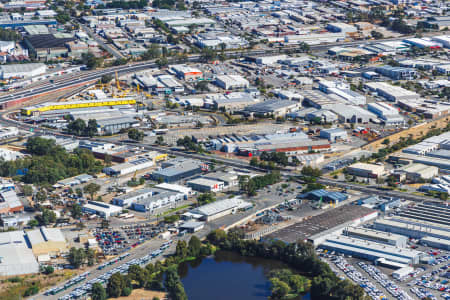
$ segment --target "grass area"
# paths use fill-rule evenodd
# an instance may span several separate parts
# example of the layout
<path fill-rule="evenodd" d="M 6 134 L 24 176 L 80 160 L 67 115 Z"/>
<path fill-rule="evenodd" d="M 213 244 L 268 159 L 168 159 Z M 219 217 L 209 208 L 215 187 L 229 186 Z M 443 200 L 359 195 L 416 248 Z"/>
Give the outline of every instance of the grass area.
<path fill-rule="evenodd" d="M 0 281 L 0 299 L 5 300 L 17 300 L 22 299 L 25 292 L 29 287 L 33 286 L 37 286 L 40 291 L 44 290 L 49 287 L 58 283 L 66 280 L 73 276 L 75 272 L 66 270 L 61 270 L 49 275 L 39 274 L 35 274 L 20 276 L 11 277 Z"/>
<path fill-rule="evenodd" d="M 163 213 L 162 216 L 165 216 L 172 213 L 176 212 L 180 210 L 182 210 L 191 206 L 191 204 L 187 204 L 185 205 L 171 209 Z"/>

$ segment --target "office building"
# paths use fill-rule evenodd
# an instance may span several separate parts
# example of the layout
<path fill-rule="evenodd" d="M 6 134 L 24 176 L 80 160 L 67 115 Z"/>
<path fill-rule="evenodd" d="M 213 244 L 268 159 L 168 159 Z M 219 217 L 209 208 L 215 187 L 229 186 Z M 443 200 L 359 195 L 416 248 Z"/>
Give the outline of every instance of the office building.
<path fill-rule="evenodd" d="M 348 166 L 347 169 L 348 174 L 363 177 L 372 178 L 382 177 L 385 171 L 383 165 L 372 164 L 364 163 L 355 163 L 355 164 Z"/>
<path fill-rule="evenodd" d="M 88 201 L 88 203 L 83 205 L 82 208 L 83 212 L 98 215 L 106 219 L 107 219 L 112 216 L 116 216 L 120 214 L 122 211 L 122 207 L 114 205 L 101 202 L 93 201 Z"/>

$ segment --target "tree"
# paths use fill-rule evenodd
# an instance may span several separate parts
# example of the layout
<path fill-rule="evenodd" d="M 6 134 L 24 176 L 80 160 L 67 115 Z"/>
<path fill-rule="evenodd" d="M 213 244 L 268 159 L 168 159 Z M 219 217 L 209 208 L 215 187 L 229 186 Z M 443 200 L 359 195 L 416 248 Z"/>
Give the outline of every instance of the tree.
<path fill-rule="evenodd" d="M 391 139 L 387 138 L 383 140 L 382 143 L 384 145 L 388 146 L 390 144 L 390 140 Z"/>
<path fill-rule="evenodd" d="M 164 143 L 164 139 L 163 136 L 159 135 L 156 139 L 156 142 L 155 143 L 159 145 L 162 145 Z"/>
<path fill-rule="evenodd" d="M 39 203 L 45 202 L 47 199 L 47 193 L 43 190 L 42 189 L 38 191 L 35 195 L 34 199 Z"/>
<path fill-rule="evenodd" d="M 102 283 L 97 282 L 93 284 L 91 290 L 91 296 L 92 300 L 105 300 L 107 299 L 107 295 L 106 291 L 101 284 Z"/>
<path fill-rule="evenodd" d="M 23 194 L 26 196 L 31 196 L 33 192 L 33 190 L 32 186 L 28 185 L 24 185 L 22 191 L 23 189 Z"/>
<path fill-rule="evenodd" d="M 178 241 L 175 254 L 177 257 L 184 258 L 188 255 L 188 250 L 186 242 L 182 240 Z"/>
<path fill-rule="evenodd" d="M 96 120 L 94 119 L 90 119 L 88 122 L 88 124 L 84 133 L 84 135 L 91 137 L 92 137 L 97 134 L 98 134 L 98 127 L 99 127 Z"/>
<path fill-rule="evenodd" d="M 90 195 L 90 199 L 93 200 L 95 195 L 100 189 L 101 188 L 100 185 L 99 185 L 95 183 L 90 183 L 83 187 L 84 192 L 89 194 Z"/>
<path fill-rule="evenodd" d="M 86 250 L 86 254 L 87 262 L 88 266 L 92 266 L 94 265 L 96 260 L 96 256 L 94 250 L 92 249 L 88 249 Z"/>
<path fill-rule="evenodd" d="M 39 224 L 39 222 L 35 219 L 33 219 L 28 222 L 28 226 L 33 227 L 31 228 L 38 226 Z"/>
<path fill-rule="evenodd" d="M 144 137 L 144 133 L 135 128 L 131 128 L 128 132 L 128 138 L 129 138 L 135 141 L 142 141 Z"/>
<path fill-rule="evenodd" d="M 282 299 L 288 295 L 290 291 L 290 288 L 288 284 L 276 278 L 271 278 L 272 290 L 271 289 L 272 293 L 271 298 L 274 299 Z"/>
<path fill-rule="evenodd" d="M 78 249 L 74 247 L 72 247 L 69 251 L 68 261 L 74 268 L 78 269 L 83 263 L 85 259 L 85 253 L 84 249 L 80 248 Z"/>
<path fill-rule="evenodd" d="M 103 75 L 101 78 L 101 82 L 102 84 L 106 84 L 110 82 L 113 78 L 113 76 L 109 74 L 105 74 L 107 75 Z"/>
<path fill-rule="evenodd" d="M 52 274 L 54 272 L 54 268 L 51 266 L 45 266 L 43 269 L 43 273 L 47 275 Z"/>
<path fill-rule="evenodd" d="M 113 297 L 116 298 L 122 295 L 122 292 L 125 287 L 125 282 L 123 276 L 119 273 L 114 273 L 109 279 L 107 285 L 106 291 L 107 291 L 109 297 Z"/>
<path fill-rule="evenodd" d="M 169 267 L 166 272 L 165 284 L 164 284 L 169 294 L 170 299 L 175 300 L 187 300 L 187 296 L 184 289 L 177 271 L 176 265 Z"/>
<path fill-rule="evenodd" d="M 27 152 L 33 155 L 37 155 L 41 156 L 47 154 L 54 148 L 56 144 L 54 140 L 42 138 L 40 137 L 31 137 L 27 140 L 26 147 Z"/>
<path fill-rule="evenodd" d="M 55 223 L 56 221 L 56 213 L 49 209 L 43 208 L 40 215 L 36 215 L 36 217 L 35 217 L 39 224 L 39 225 L 44 226 L 48 225 L 51 223 Z"/>
<path fill-rule="evenodd" d="M 188 245 L 188 251 L 190 256 L 197 257 L 199 256 L 201 248 L 201 242 L 198 237 L 197 238 L 194 234 L 190 239 Z"/>
<path fill-rule="evenodd" d="M 371 36 L 376 39 L 383 39 L 384 37 L 385 36 L 381 33 L 377 31 L 373 31 L 375 30 L 371 31 Z"/>
<path fill-rule="evenodd" d="M 77 188 L 76 187 L 75 192 L 78 198 L 81 198 L 83 196 L 83 192 L 81 188 Z"/>
<path fill-rule="evenodd" d="M 85 65 L 86 65 L 87 68 L 91 69 L 95 69 L 101 65 L 102 65 L 104 59 L 95 57 L 95 55 L 90 52 L 86 53 L 83 53 L 81 57 L 81 63 Z"/>
<path fill-rule="evenodd" d="M 71 122 L 67 125 L 67 129 L 69 133 L 78 136 L 82 136 L 86 130 L 86 126 L 87 128 L 85 121 L 79 118 Z"/>
<path fill-rule="evenodd" d="M 76 203 L 71 207 L 71 214 L 72 218 L 77 219 L 80 217 L 81 217 L 82 213 L 82 209 L 80 205 Z"/>
<path fill-rule="evenodd" d="M 196 90 L 203 91 L 209 91 L 208 82 L 209 81 L 202 80 L 204 81 L 200 81 L 196 83 L 195 88 Z"/>
<path fill-rule="evenodd" d="M 164 67 L 168 65 L 168 61 L 166 57 L 163 57 L 159 58 L 156 62 L 156 63 L 160 69 L 161 68 Z"/>

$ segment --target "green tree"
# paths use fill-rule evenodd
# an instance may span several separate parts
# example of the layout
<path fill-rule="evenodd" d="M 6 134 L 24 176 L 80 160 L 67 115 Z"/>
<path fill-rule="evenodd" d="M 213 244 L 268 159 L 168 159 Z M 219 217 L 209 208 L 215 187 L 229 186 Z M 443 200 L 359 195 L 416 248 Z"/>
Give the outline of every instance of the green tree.
<path fill-rule="evenodd" d="M 135 141 L 142 141 L 144 138 L 144 133 L 135 128 L 131 128 L 128 132 L 128 138 L 129 138 Z"/>
<path fill-rule="evenodd" d="M 103 75 L 101 78 L 101 82 L 102 84 L 106 84 L 110 82 L 113 78 L 113 76 L 109 74 L 105 74 L 107 75 Z"/>
<path fill-rule="evenodd" d="M 51 224 L 56 222 L 56 213 L 49 209 L 44 208 L 41 210 L 41 214 L 37 215 L 35 217 L 39 224 L 39 225 L 44 226 Z"/>
<path fill-rule="evenodd" d="M 122 295 L 122 292 L 125 287 L 125 281 L 123 277 L 120 273 L 115 273 L 113 274 L 112 274 L 108 281 L 106 290 L 109 297 L 117 298 L 118 297 Z"/>
<path fill-rule="evenodd" d="M 43 269 L 43 273 L 47 275 L 52 274 L 54 272 L 54 268 L 51 266 L 45 266 Z"/>
<path fill-rule="evenodd" d="M 33 192 L 33 190 L 32 186 L 28 185 L 24 185 L 22 191 L 23 189 L 23 194 L 26 196 L 31 196 Z"/>
<path fill-rule="evenodd" d="M 290 292 L 290 288 L 288 284 L 276 278 L 271 278 L 272 289 L 271 290 L 272 293 L 271 298 L 274 299 L 282 299 L 286 297 L 289 293 Z"/>
<path fill-rule="evenodd" d="M 72 218 L 77 219 L 80 217 L 81 217 L 82 213 L 82 209 L 80 205 L 76 203 L 73 206 L 72 204 L 71 210 L 70 210 Z"/>
<path fill-rule="evenodd" d="M 198 257 L 200 253 L 202 245 L 201 246 L 201 242 L 197 236 L 193 235 L 190 239 L 188 245 L 188 249 L 189 255 L 194 257 Z"/>
<path fill-rule="evenodd" d="M 87 127 L 85 121 L 79 118 L 69 123 L 67 126 L 68 133 L 71 134 L 78 136 L 82 136 L 85 132 Z"/>
<path fill-rule="evenodd" d="M 72 247 L 69 251 L 68 260 L 71 265 L 75 268 L 77 269 L 84 263 L 85 257 L 85 253 L 84 249 L 80 248 L 78 249 L 74 247 Z"/>
<path fill-rule="evenodd" d="M 94 197 L 97 192 L 100 191 L 101 186 L 95 183 L 90 183 L 83 187 L 84 192 L 89 194 L 91 200 L 94 200 Z"/>
<path fill-rule="evenodd" d="M 98 282 L 93 284 L 91 290 L 91 294 L 92 300 L 105 300 L 107 299 L 107 295 L 106 291 L 101 284 L 101 283 Z"/>
<path fill-rule="evenodd" d="M 188 255 L 188 250 L 186 242 L 182 240 L 178 241 L 175 254 L 177 257 L 184 258 Z"/>

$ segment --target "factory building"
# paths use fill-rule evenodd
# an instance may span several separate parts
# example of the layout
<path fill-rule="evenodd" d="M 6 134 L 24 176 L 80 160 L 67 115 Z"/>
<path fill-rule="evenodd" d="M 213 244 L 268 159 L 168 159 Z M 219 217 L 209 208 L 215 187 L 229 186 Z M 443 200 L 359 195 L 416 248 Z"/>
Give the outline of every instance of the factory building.
<path fill-rule="evenodd" d="M 328 129 L 322 129 L 320 132 L 320 137 L 326 139 L 332 143 L 339 141 L 344 141 L 348 139 L 347 131 L 345 129 L 339 128 L 332 128 Z"/>
<path fill-rule="evenodd" d="M 307 121 L 316 120 L 318 119 L 322 121 L 320 122 L 327 123 L 334 123 L 338 121 L 339 117 L 334 113 L 329 110 L 324 109 L 316 110 L 313 107 L 313 111 L 305 113 L 304 119 Z M 294 113 L 289 113 L 289 116 L 293 116 L 296 112 L 292 112 Z M 303 113 L 303 112 L 304 111 L 300 112 Z"/>
<path fill-rule="evenodd" d="M 27 274 L 38 273 L 39 271 L 39 265 L 32 251 L 28 246 L 23 231 L 12 231 L 8 232 L 0 232 L 0 276 L 10 276 Z"/>
<path fill-rule="evenodd" d="M 182 193 L 185 197 L 186 198 L 190 196 L 195 194 L 195 192 L 193 192 L 192 188 L 184 186 L 185 185 L 172 184 L 166 183 L 162 183 L 157 185 L 154 187 L 158 188 L 175 192 Z"/>
<path fill-rule="evenodd" d="M 239 184 L 239 175 L 236 173 L 225 170 L 223 171 L 216 172 L 212 173 L 208 173 L 202 177 L 205 178 L 223 182 L 224 184 L 224 189 L 236 186 Z"/>
<path fill-rule="evenodd" d="M 333 106 L 337 104 L 342 104 L 344 103 L 343 99 L 338 96 L 334 94 L 327 94 L 317 90 L 303 90 L 299 92 L 302 95 L 304 104 L 306 104 L 306 106 L 310 106 L 319 109 L 328 109 Z"/>
<path fill-rule="evenodd" d="M 427 203 L 419 203 L 414 206 L 402 211 L 398 213 L 399 216 L 408 218 L 412 218 L 421 221 L 430 222 L 438 224 L 442 226 L 450 226 L 450 209 L 445 204 L 433 203 L 425 202 Z M 439 226 L 437 225 L 433 227 L 436 228 L 443 229 L 436 226 Z"/>
<path fill-rule="evenodd" d="M 346 103 L 354 105 L 366 105 L 366 98 L 365 96 L 351 90 L 349 85 L 343 82 L 335 81 L 330 81 L 321 79 L 318 86 L 321 91 L 328 94 L 334 94 L 338 96 L 343 99 Z"/>
<path fill-rule="evenodd" d="M 183 64 L 181 65 L 172 65 L 171 68 L 177 75 L 178 77 L 187 81 L 194 81 L 203 77 L 203 73 L 199 69 Z"/>
<path fill-rule="evenodd" d="M 402 41 L 408 44 L 422 49 L 426 48 L 433 49 L 437 49 L 441 48 L 441 44 L 435 41 L 430 40 L 432 39 L 418 38 L 407 38 L 409 39 L 405 39 Z"/>
<path fill-rule="evenodd" d="M 203 220 L 207 221 L 211 221 L 224 216 L 237 212 L 241 208 L 246 207 L 249 203 L 244 201 L 239 198 L 233 198 L 215 201 L 215 202 L 201 206 L 192 210 L 191 213 L 197 214 L 201 215 Z"/>
<path fill-rule="evenodd" d="M 272 99 L 248 106 L 244 110 L 245 113 L 252 113 L 257 116 L 265 116 L 269 115 L 280 116 L 284 116 L 289 113 L 296 111 L 301 107 L 301 104 L 298 102 L 288 100 L 284 100 Z"/>
<path fill-rule="evenodd" d="M 382 177 L 385 171 L 383 165 L 372 164 L 364 163 L 355 163 L 355 164 L 348 166 L 347 169 L 348 174 L 357 176 L 361 177 L 374 178 Z"/>
<path fill-rule="evenodd" d="M 199 162 L 191 160 L 187 160 L 180 163 L 174 164 L 159 170 L 154 171 L 151 175 L 154 180 L 162 180 L 163 182 L 170 183 L 192 176 L 199 174 L 202 172 L 201 166 Z"/>
<path fill-rule="evenodd" d="M 393 233 L 407 236 L 416 239 L 420 239 L 424 237 L 429 236 L 437 238 L 446 240 L 450 240 L 450 234 L 447 225 L 447 230 L 432 228 L 431 222 L 419 221 L 411 218 L 389 217 L 390 218 L 379 219 L 374 222 L 374 229 Z"/>
<path fill-rule="evenodd" d="M 120 214 L 122 211 L 122 207 L 114 205 L 101 202 L 93 201 L 88 201 L 88 203 L 82 206 L 82 210 L 86 213 L 95 214 L 107 219 L 111 216 L 115 216 Z"/>
<path fill-rule="evenodd" d="M 439 168 L 434 166 L 428 166 L 423 164 L 417 163 L 413 163 L 402 168 L 402 169 L 406 174 L 406 179 L 411 181 L 416 182 L 422 179 L 428 180 L 438 175 L 439 171 Z"/>
<path fill-rule="evenodd" d="M 443 36 L 434 36 L 433 35 L 432 40 L 442 45 L 446 48 L 450 48 L 450 36 L 446 35 L 441 35 Z"/>
<path fill-rule="evenodd" d="M 8 189 L 0 192 L 0 214 L 4 214 L 15 213 L 20 212 L 24 210 L 24 206 L 20 200 L 19 199 L 14 189 Z"/>
<path fill-rule="evenodd" d="M 186 194 L 181 192 L 159 188 L 143 188 L 125 194 L 117 197 L 113 197 L 112 204 L 123 207 L 131 207 L 136 210 L 141 211 L 151 211 L 157 208 L 166 206 L 186 198 Z"/>
<path fill-rule="evenodd" d="M 215 83 L 220 87 L 226 90 L 240 89 L 247 88 L 250 86 L 249 81 L 240 75 L 220 75 L 216 77 Z"/>
<path fill-rule="evenodd" d="M 48 228 L 43 226 L 38 229 L 31 230 L 26 232 L 26 236 L 32 248 L 32 250 L 35 256 L 38 257 L 38 261 L 41 261 L 40 256 L 58 256 L 64 253 L 68 252 L 68 249 L 65 237 L 64 236 L 59 228 Z"/>
<path fill-rule="evenodd" d="M 338 116 L 339 122 L 344 123 L 367 123 L 377 118 L 376 115 L 358 106 L 342 104 L 337 104 L 330 106 L 330 110 Z"/>
<path fill-rule="evenodd" d="M 389 101 L 395 102 L 399 100 L 403 100 L 407 101 L 412 100 L 417 100 L 421 97 L 417 93 L 407 90 L 398 86 L 394 86 L 389 84 L 385 82 L 367 82 L 364 86 L 372 91 L 377 92 L 378 96 L 383 97 Z"/>
<path fill-rule="evenodd" d="M 105 167 L 103 170 L 104 173 L 110 176 L 121 176 L 133 173 L 154 166 L 154 160 L 148 157 L 142 156 L 132 160 L 119 164 L 108 167 Z"/>
<path fill-rule="evenodd" d="M 358 29 L 354 26 L 349 24 L 343 23 L 328 23 L 326 27 L 326 29 L 330 31 L 331 32 L 353 33 L 359 32 L 358 31 Z"/>
<path fill-rule="evenodd" d="M 381 66 L 383 67 L 378 67 L 374 70 L 378 73 L 382 75 L 390 78 L 394 80 L 412 80 L 416 78 L 417 76 L 417 71 L 413 68 L 396 67 L 388 66 Z"/>
<path fill-rule="evenodd" d="M 321 201 L 324 203 L 330 203 L 337 204 L 344 201 L 348 199 L 348 195 L 343 193 L 332 191 L 328 191 L 324 189 L 321 189 L 312 191 L 300 196 L 298 196 L 304 199 L 308 199 L 316 201 Z"/>
<path fill-rule="evenodd" d="M 5 80 L 10 79 L 25 78 L 37 76 L 45 73 L 47 69 L 46 65 L 42 63 L 30 63 L 26 64 L 14 64 L 4 65 L 0 66 L 0 73 L 1 79 Z"/>
<path fill-rule="evenodd" d="M 224 182 L 216 180 L 201 177 L 199 178 L 194 179 L 187 181 L 187 183 L 186 184 L 194 190 L 201 192 L 216 192 L 220 191 L 224 189 Z"/>
<path fill-rule="evenodd" d="M 403 117 L 399 115 L 399 113 L 397 109 L 386 103 L 381 102 L 377 102 L 375 103 L 369 103 L 368 106 L 368 110 L 372 112 L 378 116 L 387 125 L 403 125 L 405 122 Z"/>
<path fill-rule="evenodd" d="M 392 246 L 344 236 L 328 237 L 325 242 L 320 245 L 321 248 L 356 257 L 369 260 L 374 262 L 379 259 L 384 259 L 387 261 L 404 264 L 418 264 L 421 258 L 424 254 L 421 252 L 410 249 L 403 249 Z"/>
<path fill-rule="evenodd" d="M 407 243 L 408 239 L 406 236 L 395 234 L 385 232 L 366 228 L 360 227 L 355 227 L 351 226 L 346 228 L 343 233 L 344 235 L 364 240 L 371 241 L 382 244 L 385 244 L 400 248 L 404 248 L 407 247 Z"/>
<path fill-rule="evenodd" d="M 423 238 L 420 240 L 421 244 L 427 247 L 430 247 L 450 251 L 450 240 L 447 240 L 433 237 L 427 236 Z"/>

